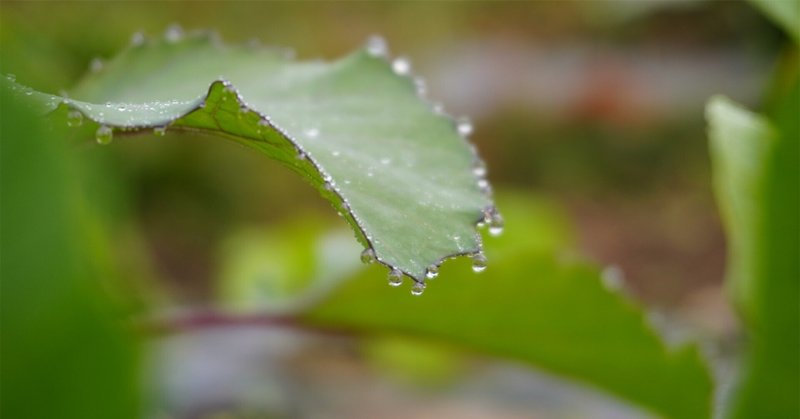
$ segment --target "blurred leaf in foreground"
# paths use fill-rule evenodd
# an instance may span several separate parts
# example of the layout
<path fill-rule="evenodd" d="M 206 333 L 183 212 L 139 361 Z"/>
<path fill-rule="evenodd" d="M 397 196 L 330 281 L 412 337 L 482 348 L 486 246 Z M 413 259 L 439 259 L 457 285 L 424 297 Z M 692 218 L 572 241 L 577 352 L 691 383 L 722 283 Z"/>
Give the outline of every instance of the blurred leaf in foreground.
<path fill-rule="evenodd" d="M 2 397 L 0 415 L 5 418 L 73 418 L 77 419 L 134 418 L 138 416 L 137 343 L 115 316 L 114 309 L 101 288 L 101 281 L 89 259 L 91 252 L 87 245 L 85 212 L 81 208 L 74 167 L 66 149 L 65 139 L 58 130 L 47 131 L 39 116 L 27 109 L 30 105 L 0 86 L 0 189 L 2 193 L 0 219 L 0 251 L 2 255 L 0 291 L 2 298 Z"/>

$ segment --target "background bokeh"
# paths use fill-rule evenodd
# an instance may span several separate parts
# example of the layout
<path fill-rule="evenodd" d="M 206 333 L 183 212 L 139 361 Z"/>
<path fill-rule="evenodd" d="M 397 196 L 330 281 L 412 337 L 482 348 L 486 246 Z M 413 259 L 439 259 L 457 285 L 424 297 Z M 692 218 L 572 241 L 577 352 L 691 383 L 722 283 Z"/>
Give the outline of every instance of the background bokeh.
<path fill-rule="evenodd" d="M 709 96 L 719 92 L 757 109 L 786 37 L 747 2 L 690 1 L 546 2 L 3 2 L 0 6 L 0 74 L 14 73 L 18 82 L 45 92 L 69 91 L 95 58 L 110 58 L 138 32 L 158 38 L 169 24 L 178 23 L 185 29 L 214 28 L 227 43 L 257 42 L 293 49 L 298 59 L 335 59 L 360 46 L 370 34 L 382 34 L 393 53 L 410 57 L 415 73 L 426 78 L 429 94 L 452 114 L 471 116 L 476 128 L 473 139 L 489 166 L 489 177 L 499 194 L 532 197 L 543 202 L 567 224 L 579 252 L 622 278 L 626 291 L 683 328 L 723 342 L 735 340 L 738 329 L 722 291 L 725 243 L 713 198 L 703 108 Z M 203 417 L 241 403 L 292 411 L 298 391 L 318 401 L 302 413 L 309 417 L 374 417 L 379 412 L 394 412 L 395 417 L 587 417 L 640 417 L 646 414 L 590 390 L 514 365 L 478 361 L 442 348 L 379 340 L 357 349 L 348 339 L 244 328 L 239 330 L 189 333 L 154 342 L 151 358 L 153 373 L 145 380 L 154 405 L 146 410 L 154 417 Z M 104 149 L 86 142 L 78 152 L 95 154 L 105 176 L 89 189 L 109 197 L 105 215 L 117 222 L 117 243 L 134 294 L 163 302 L 166 307 L 209 304 L 217 292 L 214 277 L 231 275 L 227 257 L 253 229 L 275 230 L 311 219 L 324 228 L 346 227 L 325 202 L 291 172 L 238 145 L 204 137 L 170 135 L 166 138 L 125 138 Z M 266 243 L 260 249 L 280 255 L 280 245 Z M 405 374 L 403 362 L 415 364 L 418 374 Z"/>

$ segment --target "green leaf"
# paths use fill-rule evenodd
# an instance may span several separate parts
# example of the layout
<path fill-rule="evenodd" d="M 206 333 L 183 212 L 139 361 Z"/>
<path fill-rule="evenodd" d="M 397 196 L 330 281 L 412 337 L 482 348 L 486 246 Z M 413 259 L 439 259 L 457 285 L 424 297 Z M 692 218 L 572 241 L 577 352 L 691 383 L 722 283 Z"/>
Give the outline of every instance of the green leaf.
<path fill-rule="evenodd" d="M 552 372 L 577 378 L 671 418 L 705 418 L 709 416 L 711 401 L 711 383 L 709 375 L 695 347 L 668 348 L 648 325 L 641 309 L 619 294 L 604 287 L 598 269 L 578 263 L 559 262 L 549 245 L 562 246 L 564 238 L 525 239 L 509 234 L 499 238 L 488 251 L 494 264 L 477 276 L 465 260 L 445 265 L 436 284 L 419 299 L 397 298 L 378 269 L 369 269 L 339 287 L 302 316 L 303 321 L 317 327 L 356 331 L 368 334 L 423 338 L 496 356 L 519 360 Z M 530 238 L 551 228 L 547 218 L 537 219 L 547 212 L 530 203 L 501 201 L 512 232 L 526 232 Z"/>
<path fill-rule="evenodd" d="M 800 43 L 800 1 L 794 0 L 750 0 L 750 2 L 758 8 L 778 25 L 783 28 L 796 43 Z"/>
<path fill-rule="evenodd" d="M 66 118 L 67 108 L 78 110 L 91 121 L 92 130 L 101 124 L 98 141 L 109 141 L 107 126 L 119 135 L 166 127 L 171 130 L 217 134 L 256 149 L 303 176 L 344 216 L 354 229 L 360 242 L 373 250 L 379 262 L 422 282 L 427 269 L 449 257 L 481 253 L 481 242 L 474 225 L 481 220 L 496 214 L 488 195 L 488 184 L 474 168 L 483 164 L 461 134 L 472 129 L 435 110 L 418 95 L 415 80 L 405 76 L 407 61 L 387 62 L 377 44 L 333 62 L 292 62 L 281 51 L 222 45 L 208 34 L 197 34 L 178 40 L 178 33 L 169 31 L 166 39 L 152 40 L 127 48 L 98 71 L 88 76 L 59 107 L 60 98 L 37 93 L 32 94 L 43 106 Z"/>
<path fill-rule="evenodd" d="M 797 116 L 800 112 L 800 90 L 795 76 L 794 86 L 786 91 L 784 100 L 776 107 L 771 120 L 748 111 L 722 97 L 714 97 L 707 106 L 707 114 L 716 194 L 728 238 L 729 255 L 727 284 L 747 328 L 748 346 L 740 382 L 731 403 L 729 416 L 736 418 L 769 417 L 800 417 L 800 356 L 800 261 L 797 256 L 800 251 L 800 171 L 800 133 Z"/>
<path fill-rule="evenodd" d="M 77 419 L 138 418 L 138 341 L 116 315 L 119 307 L 111 303 L 94 257 L 98 253 L 91 246 L 87 231 L 86 209 L 82 205 L 74 166 L 62 130 L 46 130 L 39 116 L 27 109 L 29 104 L 12 96 L 8 90 L 0 86 L 0 224 L 0 252 L 2 259 L 0 266 L 0 323 L 2 359 L 2 399 L 0 403 L 0 418 L 54 418 Z"/>

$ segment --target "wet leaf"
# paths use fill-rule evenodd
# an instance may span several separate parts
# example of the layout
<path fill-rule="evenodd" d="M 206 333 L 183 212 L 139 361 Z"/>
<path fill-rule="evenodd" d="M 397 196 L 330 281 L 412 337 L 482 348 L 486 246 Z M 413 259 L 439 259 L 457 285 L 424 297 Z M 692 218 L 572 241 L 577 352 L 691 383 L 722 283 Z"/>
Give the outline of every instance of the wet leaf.
<path fill-rule="evenodd" d="M 164 39 L 138 41 L 84 79 L 66 99 L 14 87 L 37 99 L 43 109 L 88 132 L 94 131 L 99 143 L 109 143 L 113 137 L 143 132 L 188 131 L 215 134 L 258 150 L 304 177 L 349 221 L 362 245 L 372 248 L 379 262 L 423 282 L 427 268 L 453 256 L 481 253 L 481 239 L 474 226 L 492 206 L 479 158 L 464 137 L 471 127 L 437 111 L 418 95 L 415 81 L 408 75 L 409 65 L 406 61 L 387 62 L 379 41 L 373 40 L 369 47 L 332 62 L 294 62 L 280 50 L 222 45 L 210 34 L 195 34 L 184 38 L 178 31 L 169 31 Z"/>

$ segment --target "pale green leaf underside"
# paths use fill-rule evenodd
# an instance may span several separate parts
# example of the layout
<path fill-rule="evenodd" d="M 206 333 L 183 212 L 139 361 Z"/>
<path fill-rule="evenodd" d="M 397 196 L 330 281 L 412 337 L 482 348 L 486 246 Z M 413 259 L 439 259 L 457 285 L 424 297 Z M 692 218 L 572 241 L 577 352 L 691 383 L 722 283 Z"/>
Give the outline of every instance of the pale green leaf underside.
<path fill-rule="evenodd" d="M 478 185 L 472 169 L 478 160 L 472 147 L 459 134 L 452 118 L 432 111 L 430 105 L 418 96 L 412 79 L 394 74 L 389 62 L 362 49 L 335 62 L 293 62 L 278 51 L 259 48 L 223 46 L 212 37 L 202 33 L 178 41 L 156 40 L 130 47 L 82 81 L 65 104 L 80 111 L 94 123 L 134 132 L 155 127 L 216 133 L 259 150 L 304 176 L 349 221 L 361 243 L 372 247 L 379 261 L 422 282 L 426 268 L 452 256 L 480 253 L 482 244 L 474 226 L 493 203 Z M 62 98 L 37 93 L 43 106 L 55 109 Z"/>

